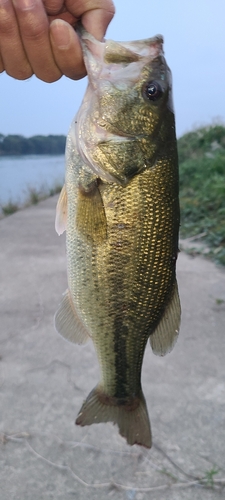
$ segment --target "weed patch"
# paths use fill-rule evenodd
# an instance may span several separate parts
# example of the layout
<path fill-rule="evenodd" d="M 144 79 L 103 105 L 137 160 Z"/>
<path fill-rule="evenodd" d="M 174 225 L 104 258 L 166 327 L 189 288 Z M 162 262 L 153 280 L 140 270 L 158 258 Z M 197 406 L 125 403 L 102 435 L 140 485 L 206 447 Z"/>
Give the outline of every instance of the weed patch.
<path fill-rule="evenodd" d="M 221 125 L 219 125 L 202 128 L 186 134 L 178 140 L 178 148 L 180 167 L 180 195 L 181 217 L 181 237 L 192 237 L 202 233 L 204 234 L 202 241 L 206 243 L 210 250 L 208 254 L 213 259 L 221 264 L 225 265 L 225 127 Z"/>

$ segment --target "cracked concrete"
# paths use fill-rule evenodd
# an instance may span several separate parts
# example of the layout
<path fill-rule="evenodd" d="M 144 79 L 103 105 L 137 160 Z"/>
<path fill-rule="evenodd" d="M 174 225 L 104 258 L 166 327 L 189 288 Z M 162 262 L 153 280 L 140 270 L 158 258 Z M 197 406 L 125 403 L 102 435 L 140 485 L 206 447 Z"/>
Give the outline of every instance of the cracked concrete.
<path fill-rule="evenodd" d="M 56 235 L 54 229 L 54 215 L 57 196 L 28 208 L 0 221 L 0 310 L 0 395 L 1 405 L 0 442 L 0 500 L 35 500 L 44 499 L 65 500 L 73 498 L 145 500 L 149 498 L 153 500 L 212 500 L 225 497 L 225 349 L 225 271 L 201 257 L 191 257 L 181 252 L 178 261 L 178 278 L 182 307 L 182 324 L 179 339 L 172 353 L 163 358 L 155 357 L 147 345 L 143 369 L 143 387 L 150 415 L 153 435 L 153 448 L 149 451 L 136 446 L 130 448 L 119 435 L 116 427 L 110 424 L 103 424 L 82 428 L 74 426 L 74 421 L 83 400 L 98 380 L 98 366 L 92 343 L 82 347 L 67 343 L 54 331 L 53 316 L 66 285 L 65 239 Z M 207 478 L 203 485 L 197 478 Z M 208 487 L 214 478 L 214 489 Z"/>

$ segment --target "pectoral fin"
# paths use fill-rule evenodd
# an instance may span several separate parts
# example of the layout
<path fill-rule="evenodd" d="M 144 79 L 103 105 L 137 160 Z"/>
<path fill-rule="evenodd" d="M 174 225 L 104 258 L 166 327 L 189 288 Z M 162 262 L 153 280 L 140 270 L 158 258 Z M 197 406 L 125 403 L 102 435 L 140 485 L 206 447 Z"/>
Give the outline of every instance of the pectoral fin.
<path fill-rule="evenodd" d="M 60 235 L 66 230 L 67 218 L 67 194 L 66 190 L 65 185 L 64 185 L 59 196 L 56 209 L 55 228 L 56 232 Z"/>
<path fill-rule="evenodd" d="M 62 335 L 65 339 L 71 342 L 79 344 L 83 344 L 87 342 L 90 337 L 85 327 L 78 316 L 74 306 L 72 300 L 69 290 L 67 290 L 63 296 L 63 298 L 55 315 L 54 322 L 55 320 L 55 327 L 58 333 Z"/>
<path fill-rule="evenodd" d="M 177 282 L 175 282 L 173 291 L 171 299 L 165 310 L 162 318 L 160 322 L 155 330 L 150 336 L 150 343 L 154 354 L 158 355 L 163 356 L 172 350 L 175 343 L 177 339 L 179 333 L 181 310 Z"/>
<path fill-rule="evenodd" d="M 78 190 L 77 210 L 76 217 L 76 226 L 79 232 L 88 239 L 91 239 L 95 244 L 99 244 L 103 242 L 106 238 L 107 234 L 107 224 L 105 212 L 101 195 L 100 191 L 98 187 L 98 179 L 94 179 L 89 185 L 84 187 L 81 183 Z"/>

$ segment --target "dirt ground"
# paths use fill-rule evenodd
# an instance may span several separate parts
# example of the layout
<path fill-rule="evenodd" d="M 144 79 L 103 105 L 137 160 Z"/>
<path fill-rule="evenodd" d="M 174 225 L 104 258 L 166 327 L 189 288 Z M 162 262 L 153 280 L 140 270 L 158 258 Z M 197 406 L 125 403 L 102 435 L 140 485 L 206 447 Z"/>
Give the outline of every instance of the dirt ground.
<path fill-rule="evenodd" d="M 155 357 L 147 345 L 143 369 L 143 388 L 150 415 L 154 445 L 150 451 L 137 446 L 129 447 L 112 424 L 100 424 L 82 428 L 75 426 L 74 421 L 84 399 L 98 381 L 98 366 L 92 343 L 81 347 L 67 343 L 54 331 L 53 316 L 66 285 L 65 238 L 57 236 L 54 230 L 54 215 L 57 198 L 54 197 L 28 208 L 0 221 L 0 405 L 1 410 L 0 437 L 0 500 L 68 500 L 73 499 L 162 500 L 213 500 L 225 497 L 225 272 L 204 258 L 192 258 L 181 251 L 178 261 L 178 278 L 182 309 L 182 324 L 179 339 L 172 353 L 163 358 Z"/>

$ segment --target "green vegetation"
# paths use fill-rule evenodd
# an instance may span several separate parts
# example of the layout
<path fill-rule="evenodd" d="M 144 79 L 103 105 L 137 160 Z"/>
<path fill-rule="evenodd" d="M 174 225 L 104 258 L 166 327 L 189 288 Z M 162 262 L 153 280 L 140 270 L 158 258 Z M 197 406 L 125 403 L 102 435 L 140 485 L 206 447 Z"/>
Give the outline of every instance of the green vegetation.
<path fill-rule="evenodd" d="M 35 188 L 31 188 L 29 191 L 29 194 L 28 205 L 33 205 L 37 204 L 44 195 L 41 195 L 40 192 L 38 192 Z"/>
<path fill-rule="evenodd" d="M 4 216 L 10 215 L 14 213 L 18 210 L 18 205 L 10 201 L 7 204 L 1 207 L 2 212 Z"/>
<path fill-rule="evenodd" d="M 60 193 L 62 186 L 58 184 L 56 184 L 56 185 L 49 189 L 45 189 L 44 187 L 40 190 L 39 191 L 34 188 L 30 188 L 28 191 L 27 198 L 25 202 L 22 206 L 11 201 L 10 201 L 5 205 L 1 205 L 0 203 L 0 219 L 4 216 L 12 215 L 12 214 L 21 209 L 28 206 L 37 204 L 41 201 L 47 198 L 56 194 Z"/>
<path fill-rule="evenodd" d="M 203 482 L 205 482 L 206 486 L 213 488 L 215 484 L 215 481 L 214 476 L 215 476 L 221 471 L 218 468 L 214 467 L 213 468 L 207 471 L 206 471 L 204 479 L 203 477 Z"/>
<path fill-rule="evenodd" d="M 180 193 L 181 215 L 181 237 L 188 237 L 201 235 L 201 241 L 207 245 L 209 249 L 209 255 L 225 266 L 225 126 L 218 125 L 201 128 L 184 135 L 178 141 L 178 146 L 180 169 Z"/>
<path fill-rule="evenodd" d="M 65 149 L 66 137 L 63 135 L 53 135 L 43 136 L 39 135 L 28 138 L 26 138 L 20 135 L 11 135 L 5 136 L 2 134 L 0 134 L 0 156 L 19 155 L 29 155 L 36 154 L 34 155 L 45 154 L 51 154 L 53 155 L 64 154 Z"/>

